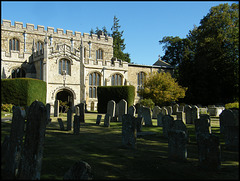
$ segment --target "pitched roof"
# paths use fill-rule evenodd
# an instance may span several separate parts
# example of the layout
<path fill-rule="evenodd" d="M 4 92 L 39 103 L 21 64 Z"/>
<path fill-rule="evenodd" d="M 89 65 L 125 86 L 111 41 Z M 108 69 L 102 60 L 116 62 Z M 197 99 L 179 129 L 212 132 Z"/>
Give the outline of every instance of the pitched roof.
<path fill-rule="evenodd" d="M 162 66 L 166 66 L 169 67 L 167 66 L 171 67 L 171 65 L 170 64 L 163 61 L 159 58 L 153 65 Z"/>

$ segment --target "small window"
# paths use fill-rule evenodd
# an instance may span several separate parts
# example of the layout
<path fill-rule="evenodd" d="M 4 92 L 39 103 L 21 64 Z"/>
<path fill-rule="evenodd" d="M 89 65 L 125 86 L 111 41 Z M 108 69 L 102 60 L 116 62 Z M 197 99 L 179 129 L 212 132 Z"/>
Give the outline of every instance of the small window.
<path fill-rule="evenodd" d="M 103 57 L 103 50 L 102 49 L 98 49 L 97 51 L 96 49 L 96 59 L 101 59 L 102 61 Z"/>
<path fill-rule="evenodd" d="M 113 74 L 111 80 L 112 86 L 117 86 L 122 85 L 122 81 L 123 83 L 122 78 L 123 80 L 122 75 L 118 74 L 114 74 L 114 76 Z"/>
<path fill-rule="evenodd" d="M 42 52 L 43 50 L 43 42 L 39 41 L 37 43 L 37 50 L 38 52 Z"/>
<path fill-rule="evenodd" d="M 19 40 L 15 38 L 11 39 L 9 41 L 9 49 L 10 51 L 13 50 L 19 51 L 20 47 L 19 49 Z"/>
<path fill-rule="evenodd" d="M 95 72 L 94 72 L 90 74 L 89 75 L 89 97 L 92 98 L 97 98 L 97 88 L 100 84 L 101 86 L 100 77 L 101 77 L 99 73 Z"/>
<path fill-rule="evenodd" d="M 71 73 L 70 69 L 71 71 L 70 61 L 66 59 L 61 59 L 59 62 L 59 74 L 63 74 L 63 71 L 66 71 L 66 74 L 68 75 L 72 74 Z"/>

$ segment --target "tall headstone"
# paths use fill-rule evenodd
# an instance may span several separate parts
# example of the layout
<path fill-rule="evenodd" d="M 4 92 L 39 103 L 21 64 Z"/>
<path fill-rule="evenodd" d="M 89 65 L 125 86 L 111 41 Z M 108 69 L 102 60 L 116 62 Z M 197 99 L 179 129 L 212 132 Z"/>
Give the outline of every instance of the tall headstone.
<path fill-rule="evenodd" d="M 64 175 L 63 180 L 92 180 L 93 178 L 93 174 L 91 168 L 91 167 L 87 162 L 83 161 L 77 161 Z"/>
<path fill-rule="evenodd" d="M 22 145 L 24 133 L 24 128 L 25 120 L 21 113 L 20 107 L 14 105 L 12 109 L 13 113 L 11 128 L 10 135 L 8 143 L 8 147 L 5 148 L 8 150 L 4 150 L 6 156 L 7 157 L 3 159 L 6 159 L 6 172 L 12 176 L 16 178 L 19 167 L 21 155 Z"/>
<path fill-rule="evenodd" d="M 176 115 L 179 110 L 177 109 L 179 109 L 179 105 L 178 104 L 174 104 L 176 105 L 173 105 L 173 114 Z"/>
<path fill-rule="evenodd" d="M 36 101 L 34 101 L 29 108 L 28 112 L 28 116 L 27 120 L 26 127 L 25 139 L 23 149 L 21 161 L 19 172 L 19 179 L 34 180 L 40 180 L 41 172 L 41 168 L 43 153 L 44 143 L 45 133 L 47 121 L 47 111 L 45 106 L 42 102 Z"/>
<path fill-rule="evenodd" d="M 80 122 L 86 123 L 85 122 L 85 103 L 80 103 L 79 106 L 79 110 Z"/>
<path fill-rule="evenodd" d="M 198 135 L 200 134 L 204 134 L 208 135 L 211 134 L 211 123 L 210 116 L 206 114 L 202 114 L 200 117 L 200 119 L 195 119 L 195 130 L 196 140 L 198 140 Z"/>
<path fill-rule="evenodd" d="M 55 100 L 54 105 L 54 117 L 59 117 L 59 100 Z"/>
<path fill-rule="evenodd" d="M 134 116 L 127 114 L 126 114 L 122 116 L 122 142 L 125 147 L 131 148 L 135 148 L 136 146 L 136 136 L 137 132 L 136 125 L 136 118 Z"/>
<path fill-rule="evenodd" d="M 167 106 L 168 114 L 168 115 L 172 115 L 173 112 L 172 107 L 173 106 Z"/>
<path fill-rule="evenodd" d="M 135 106 L 130 106 L 128 109 L 128 114 L 129 114 L 135 117 L 136 110 Z"/>
<path fill-rule="evenodd" d="M 68 109 L 67 116 L 67 130 L 71 130 L 72 128 L 72 109 L 70 109 L 72 108 Z"/>
<path fill-rule="evenodd" d="M 110 117 L 110 121 L 113 121 L 117 119 L 115 114 L 116 112 L 116 104 L 114 100 L 110 100 L 109 102 L 108 100 L 107 108 L 107 112 Z"/>
<path fill-rule="evenodd" d="M 176 111 L 177 119 L 178 120 L 182 120 L 185 124 L 186 122 L 185 113 L 181 111 L 181 113 L 179 110 L 177 113 Z"/>
<path fill-rule="evenodd" d="M 194 123 L 195 119 L 199 119 L 200 117 L 199 110 L 197 106 L 195 105 L 193 106 L 192 107 L 192 123 Z"/>
<path fill-rule="evenodd" d="M 75 113 L 78 117 L 80 114 L 80 109 L 78 105 L 76 105 L 75 108 Z"/>
<path fill-rule="evenodd" d="M 163 136 L 166 138 L 168 138 L 168 131 L 170 130 L 174 123 L 174 118 L 173 117 L 169 115 L 165 115 L 164 117 L 163 115 L 163 121 L 162 119 L 163 123 Z"/>
<path fill-rule="evenodd" d="M 122 121 L 122 116 L 125 114 L 127 114 L 127 100 L 126 102 L 123 98 L 122 100 L 120 100 L 118 104 L 119 106 L 118 115 L 119 113 L 118 118 L 121 123 Z"/>
<path fill-rule="evenodd" d="M 57 119 L 60 127 L 61 132 L 62 131 L 64 131 L 64 125 L 62 119 L 63 118 L 59 118 Z"/>
<path fill-rule="evenodd" d="M 181 130 L 172 130 L 172 129 L 168 131 L 168 155 L 170 159 L 172 159 L 176 160 L 185 161 L 187 158 L 187 136 L 185 132 Z"/>
<path fill-rule="evenodd" d="M 185 105 L 184 110 L 185 110 L 186 124 L 192 124 L 193 123 L 192 120 L 192 107 L 189 105 Z"/>
<path fill-rule="evenodd" d="M 153 109 L 152 118 L 157 119 L 157 115 L 161 112 L 161 108 L 159 106 L 155 106 Z"/>
<path fill-rule="evenodd" d="M 48 102 L 46 105 L 47 113 L 47 123 L 50 123 L 51 122 L 50 113 L 51 106 Z"/>
<path fill-rule="evenodd" d="M 102 116 L 103 115 L 97 115 L 96 125 L 100 125 L 101 120 Z"/>
<path fill-rule="evenodd" d="M 80 131 L 80 116 L 79 116 L 75 114 L 74 116 L 73 127 L 73 134 L 75 135 L 79 135 Z"/>
<path fill-rule="evenodd" d="M 108 113 L 105 114 L 104 123 L 104 127 L 110 127 L 110 123 L 111 117 Z"/>
<path fill-rule="evenodd" d="M 164 115 L 168 115 L 168 111 L 166 107 L 162 107 L 162 114 Z"/>
<path fill-rule="evenodd" d="M 145 126 L 152 126 L 152 123 L 151 112 L 150 108 L 147 107 L 143 107 L 142 110 L 142 115 Z"/>
<path fill-rule="evenodd" d="M 162 127 L 163 125 L 163 119 L 164 115 L 160 112 L 157 116 L 157 126 Z"/>

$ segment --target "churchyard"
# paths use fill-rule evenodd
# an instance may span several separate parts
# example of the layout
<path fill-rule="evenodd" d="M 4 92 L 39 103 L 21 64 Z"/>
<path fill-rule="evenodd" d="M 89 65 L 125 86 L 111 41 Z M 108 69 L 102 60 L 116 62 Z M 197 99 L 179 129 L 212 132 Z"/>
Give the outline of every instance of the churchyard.
<path fill-rule="evenodd" d="M 222 133 L 228 129 L 229 125 L 220 123 L 219 115 L 216 114 L 211 116 L 202 110 L 196 112 L 203 111 L 205 116 L 197 116 L 194 122 L 188 118 L 188 114 L 180 114 L 166 108 L 161 111 L 152 116 L 153 118 L 149 121 L 148 109 L 139 110 L 138 114 L 134 114 L 129 108 L 129 115 L 122 117 L 121 121 L 116 121 L 116 116 L 120 116 L 121 110 L 115 115 L 115 109 L 108 109 L 107 114 L 89 113 L 82 114 L 80 110 L 77 118 L 74 112 L 71 116 L 73 124 L 69 125 L 67 114 L 59 114 L 58 117 L 51 116 L 46 126 L 45 137 L 44 142 L 41 147 L 42 159 L 40 179 L 62 180 L 66 172 L 78 161 L 83 161 L 89 164 L 91 168 L 91 178 L 96 180 L 109 179 L 211 179 L 239 179 L 239 152 L 235 149 L 227 149 L 225 138 Z M 10 134 L 12 121 L 1 122 L 1 135 L 2 153 L 4 148 L 3 144 L 5 136 Z M 1 163 L 2 177 L 4 179 L 10 178 L 5 174 L 6 160 Z M 138 117 L 144 117 L 145 123 L 139 127 L 139 121 Z M 166 110 L 172 111 L 171 115 L 164 115 Z M 199 121 L 204 122 L 204 125 L 198 124 Z M 23 135 L 23 140 L 28 138 Z M 231 127 L 233 133 L 235 127 Z M 220 128 L 220 124 L 225 126 Z M 171 131 L 166 129 L 171 127 Z M 230 114 L 228 111 L 224 114 Z M 101 117 L 100 121 L 96 119 Z M 27 127 L 25 123 L 25 132 Z M 110 102 L 109 105 L 114 104 Z M 79 119 L 81 121 L 74 121 Z"/>

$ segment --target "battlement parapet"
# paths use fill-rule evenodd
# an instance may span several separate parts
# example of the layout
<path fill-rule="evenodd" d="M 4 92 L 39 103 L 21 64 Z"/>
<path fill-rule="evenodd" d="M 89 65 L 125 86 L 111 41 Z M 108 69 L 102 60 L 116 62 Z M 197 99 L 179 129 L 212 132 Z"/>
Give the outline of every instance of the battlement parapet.
<path fill-rule="evenodd" d="M 113 38 L 109 36 L 105 37 L 104 35 L 100 35 L 94 34 L 90 35 L 89 33 L 83 33 L 83 35 L 81 35 L 81 32 L 75 31 L 75 33 L 74 35 L 72 30 L 67 30 L 66 29 L 65 34 L 63 29 L 59 28 L 56 29 L 56 32 L 55 32 L 53 27 L 47 27 L 47 30 L 45 30 L 45 27 L 41 25 L 37 25 L 37 29 L 35 29 L 34 24 L 26 23 L 26 27 L 23 27 L 23 24 L 24 23 L 15 21 L 13 26 L 11 23 L 11 20 L 4 20 L 4 19 L 2 20 L 1 29 L 8 29 L 25 32 L 28 33 L 36 33 L 42 34 L 46 33 L 50 36 L 54 37 L 55 36 L 59 36 L 65 38 L 75 38 L 79 39 L 81 38 L 85 39 L 85 41 L 89 40 L 90 41 L 98 41 L 111 43 L 113 42 Z"/>
<path fill-rule="evenodd" d="M 123 61 L 121 62 L 117 60 L 116 61 L 108 60 L 102 60 L 98 59 L 100 60 L 89 59 L 85 59 L 84 63 L 86 64 L 84 65 L 95 66 L 101 66 L 99 67 L 103 66 L 110 69 L 115 68 L 120 68 L 127 69 L 128 67 L 128 62 Z"/>

